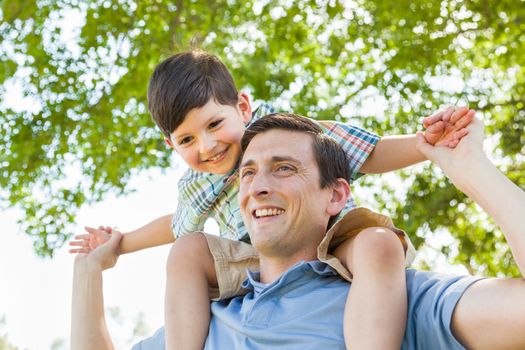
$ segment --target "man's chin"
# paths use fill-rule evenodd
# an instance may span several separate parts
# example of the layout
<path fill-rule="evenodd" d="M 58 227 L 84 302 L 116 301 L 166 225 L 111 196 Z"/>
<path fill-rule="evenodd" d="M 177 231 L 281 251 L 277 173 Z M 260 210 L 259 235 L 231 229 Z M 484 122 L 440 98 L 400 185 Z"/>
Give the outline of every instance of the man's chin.
<path fill-rule="evenodd" d="M 268 250 L 269 248 L 273 248 L 279 245 L 280 240 L 275 236 L 273 232 L 272 233 L 268 232 L 258 232 L 254 234 L 250 234 L 252 246 L 258 251 L 260 252 Z"/>

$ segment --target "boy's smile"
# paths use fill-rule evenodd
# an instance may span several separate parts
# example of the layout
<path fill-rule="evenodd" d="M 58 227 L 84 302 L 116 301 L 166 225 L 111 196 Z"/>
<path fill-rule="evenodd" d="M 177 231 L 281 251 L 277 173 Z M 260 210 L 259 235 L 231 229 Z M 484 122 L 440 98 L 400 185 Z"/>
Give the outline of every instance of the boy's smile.
<path fill-rule="evenodd" d="M 233 106 L 220 104 L 211 99 L 204 107 L 192 109 L 187 115 L 184 120 L 171 135 L 170 139 L 166 139 L 167 144 L 176 151 L 191 168 L 197 171 L 218 174 L 225 174 L 232 170 L 237 163 L 240 152 L 240 141 L 244 133 L 245 125 L 251 118 L 251 109 L 247 95 L 240 93 L 238 105 Z"/>

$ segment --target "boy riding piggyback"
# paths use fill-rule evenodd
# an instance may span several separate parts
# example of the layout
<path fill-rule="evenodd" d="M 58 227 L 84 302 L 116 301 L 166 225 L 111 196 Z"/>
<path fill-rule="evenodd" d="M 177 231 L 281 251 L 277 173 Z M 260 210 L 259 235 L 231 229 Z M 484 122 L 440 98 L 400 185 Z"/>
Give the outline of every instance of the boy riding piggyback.
<path fill-rule="evenodd" d="M 190 167 L 178 182 L 179 197 L 175 214 L 161 217 L 138 229 L 124 234 L 120 244 L 120 253 L 127 253 L 175 241 L 168 259 L 165 307 L 165 333 L 166 349 L 203 349 L 210 319 L 210 300 L 228 298 L 242 293 L 242 283 L 246 276 L 246 268 L 258 269 L 258 257 L 251 245 L 240 214 L 237 197 L 239 186 L 237 167 L 241 151 L 240 142 L 246 127 L 263 116 L 275 112 L 269 104 L 263 103 L 253 111 L 247 94 L 237 91 L 232 77 L 225 65 L 215 56 L 200 50 L 178 53 L 159 64 L 152 75 L 148 91 L 149 108 L 155 122 L 165 136 L 166 142 Z M 351 342 L 353 349 L 400 349 L 406 321 L 406 299 L 405 268 L 413 258 L 414 250 L 406 234 L 394 226 L 389 218 L 360 207 L 359 218 L 353 228 L 339 231 L 326 246 L 320 257 L 330 261 L 342 276 L 352 282 L 345 311 L 344 329 L 347 348 Z M 327 135 L 335 139 L 349 155 L 352 178 L 356 179 L 362 173 L 382 173 L 399 169 L 427 159 L 416 150 L 416 135 L 383 137 L 349 124 L 325 120 L 317 122 Z M 428 143 L 453 148 L 467 132 L 465 128 L 472 120 L 474 113 L 467 108 L 451 108 L 424 119 L 425 137 Z M 75 237 L 73 253 L 87 253 L 110 238 L 111 228 L 86 228 L 88 233 Z M 203 233 L 205 220 L 214 218 L 219 225 L 219 236 Z M 356 210 L 354 202 L 350 199 L 340 217 L 352 210 Z M 277 210 L 263 210 L 253 215 L 280 215 Z"/>

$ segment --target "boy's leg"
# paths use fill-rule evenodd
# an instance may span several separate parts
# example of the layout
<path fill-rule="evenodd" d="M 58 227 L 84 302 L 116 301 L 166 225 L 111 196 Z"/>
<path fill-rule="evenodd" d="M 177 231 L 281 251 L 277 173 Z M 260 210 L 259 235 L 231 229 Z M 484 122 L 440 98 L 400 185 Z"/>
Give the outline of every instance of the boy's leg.
<path fill-rule="evenodd" d="M 345 241 L 337 247 L 334 253 L 354 276 L 346 304 L 344 320 L 344 331 L 347 348 L 354 349 L 400 349 L 405 329 L 407 308 L 407 301 L 405 267 L 405 256 L 403 246 L 395 233 L 387 228 L 375 227 L 365 229 L 355 236 Z"/>
<path fill-rule="evenodd" d="M 469 349 L 525 349 L 525 278 L 515 279 L 487 279 L 479 281 L 470 286 L 459 300 L 452 314 L 451 329 L 453 334 L 462 345 Z"/>
<path fill-rule="evenodd" d="M 217 286 L 217 281 L 213 258 L 204 235 L 199 233 L 195 233 L 180 238 L 175 242 L 168 257 L 165 302 L 165 335 L 166 349 L 203 349 L 207 335 L 210 321 L 210 304 L 209 289 Z"/>

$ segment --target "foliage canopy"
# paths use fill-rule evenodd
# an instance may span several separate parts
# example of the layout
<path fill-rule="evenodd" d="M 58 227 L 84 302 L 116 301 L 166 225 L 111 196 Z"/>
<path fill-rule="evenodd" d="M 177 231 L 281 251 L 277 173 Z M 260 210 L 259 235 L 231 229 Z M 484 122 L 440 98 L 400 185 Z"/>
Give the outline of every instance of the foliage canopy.
<path fill-rule="evenodd" d="M 0 82 L 1 86 L 0 199 L 4 205 L 20 207 L 26 214 L 21 223 L 25 232 L 33 237 L 36 254 L 50 255 L 69 238 L 69 225 L 82 205 L 100 201 L 108 191 L 126 192 L 129 177 L 149 167 L 169 167 L 169 155 L 146 110 L 147 81 L 156 64 L 171 53 L 187 48 L 196 37 L 200 47 L 219 55 L 231 69 L 239 87 L 249 91 L 255 98 L 274 102 L 279 107 L 316 118 L 349 120 L 381 134 L 411 133 L 418 129 L 420 118 L 447 104 L 468 104 L 482 113 L 495 161 L 510 178 L 525 190 L 525 128 L 525 0 L 477 0 L 365 1 L 307 0 L 289 1 L 253 0 L 179 1 L 155 0 L 132 1 L 112 0 L 21 0 L 2 2 L 0 17 Z M 448 227 L 456 243 L 437 248 L 475 273 L 518 273 L 497 227 L 428 164 L 420 168 L 401 171 L 398 177 L 410 185 L 401 195 L 377 176 L 367 176 L 358 182 L 367 195 L 360 201 L 391 213 L 398 225 L 411 234 L 417 247 Z M 12 102 L 18 91 L 23 97 L 23 108 Z"/>

